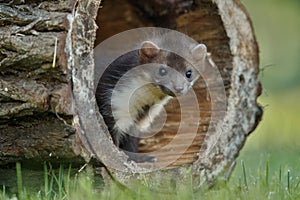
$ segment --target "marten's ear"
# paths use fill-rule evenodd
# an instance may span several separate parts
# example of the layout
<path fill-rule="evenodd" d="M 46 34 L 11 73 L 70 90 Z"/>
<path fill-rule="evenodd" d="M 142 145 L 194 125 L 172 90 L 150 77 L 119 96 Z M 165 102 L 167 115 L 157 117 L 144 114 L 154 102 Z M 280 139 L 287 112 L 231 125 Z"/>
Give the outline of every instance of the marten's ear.
<path fill-rule="evenodd" d="M 158 46 L 152 42 L 150 41 L 146 41 L 144 42 L 143 42 L 140 51 L 139 49 L 139 54 L 142 59 L 147 59 L 156 57 L 159 53 L 160 50 Z"/>
<path fill-rule="evenodd" d="M 198 44 L 197 46 L 192 49 L 192 55 L 196 61 L 203 62 L 206 57 L 207 51 L 207 49 L 205 45 L 203 44 Z"/>

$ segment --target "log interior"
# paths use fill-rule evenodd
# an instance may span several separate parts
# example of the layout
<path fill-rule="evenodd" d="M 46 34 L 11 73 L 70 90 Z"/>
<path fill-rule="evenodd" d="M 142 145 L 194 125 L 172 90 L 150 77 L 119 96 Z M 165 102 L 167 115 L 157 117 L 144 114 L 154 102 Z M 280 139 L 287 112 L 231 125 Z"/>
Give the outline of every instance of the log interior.
<path fill-rule="evenodd" d="M 103 1 L 102 8 L 98 10 L 97 24 L 99 28 L 97 32 L 96 45 L 107 38 L 122 31 L 140 27 L 153 26 L 159 26 L 178 30 L 188 35 L 199 42 L 206 44 L 213 60 L 217 66 L 221 74 L 225 87 L 227 96 L 229 95 L 232 64 L 232 57 L 229 46 L 229 38 L 228 38 L 217 9 L 216 5 L 210 1 L 204 0 L 193 1 L 175 0 L 167 0 L 165 1 L 159 0 L 137 1 L 123 0 Z M 208 129 L 210 124 L 212 112 L 222 112 L 226 110 L 212 111 L 211 105 L 210 92 L 206 86 L 207 80 L 200 78 L 195 85 L 194 88 L 199 104 L 200 113 L 194 111 L 194 109 L 188 107 L 187 114 L 181 119 L 180 105 L 176 99 L 172 100 L 166 107 L 167 115 L 167 120 L 164 127 L 160 132 L 149 138 L 141 140 L 139 148 L 140 152 L 147 152 L 158 157 L 158 166 L 165 166 L 169 169 L 191 163 L 197 159 Z M 180 122 L 192 127 L 195 126 L 194 119 L 200 116 L 200 122 L 196 137 L 191 133 L 187 131 L 182 135 L 182 139 L 169 145 L 176 135 Z M 191 140 L 193 141 L 184 154 L 178 155 L 184 145 L 188 145 L 184 143 Z M 164 165 L 173 160 L 177 160 L 170 164 Z M 190 100 L 186 100 L 187 105 Z"/>

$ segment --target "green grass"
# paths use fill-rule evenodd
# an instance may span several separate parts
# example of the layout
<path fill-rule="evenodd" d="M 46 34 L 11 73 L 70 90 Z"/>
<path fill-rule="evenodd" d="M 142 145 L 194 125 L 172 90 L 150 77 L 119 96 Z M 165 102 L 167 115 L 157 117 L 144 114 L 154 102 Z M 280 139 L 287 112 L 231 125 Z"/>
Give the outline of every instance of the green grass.
<path fill-rule="evenodd" d="M 39 191 L 33 193 L 29 193 L 25 190 L 30 185 L 18 187 L 18 194 L 7 194 L 4 187 L 0 194 L 0 199 L 9 199 L 17 196 L 18 199 L 33 200 L 66 199 L 78 200 L 115 199 L 192 199 L 300 199 L 300 176 L 295 173 L 293 168 L 287 169 L 283 166 L 276 169 L 271 168 L 272 162 L 265 160 L 265 163 L 261 162 L 256 167 L 251 169 L 245 161 L 241 161 L 237 163 L 237 169 L 228 183 L 221 180 L 210 190 L 200 190 L 192 193 L 191 185 L 187 184 L 179 185 L 175 190 L 173 185 L 164 185 L 163 193 L 159 188 L 151 190 L 144 185 L 136 183 L 128 186 L 128 189 L 121 187 L 113 182 L 111 182 L 110 187 L 103 188 L 102 184 L 95 181 L 95 175 L 90 167 L 83 171 L 72 176 L 70 174 L 70 168 L 65 169 L 61 166 L 56 174 L 51 167 L 46 167 L 44 184 Z M 21 168 L 17 168 L 16 173 L 21 174 Z"/>

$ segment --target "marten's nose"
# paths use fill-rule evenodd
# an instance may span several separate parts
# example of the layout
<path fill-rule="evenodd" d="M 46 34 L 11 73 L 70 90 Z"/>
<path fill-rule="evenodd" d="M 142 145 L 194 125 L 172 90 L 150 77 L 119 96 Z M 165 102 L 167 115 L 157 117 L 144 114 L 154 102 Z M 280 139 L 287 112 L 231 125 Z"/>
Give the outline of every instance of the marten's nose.
<path fill-rule="evenodd" d="M 174 87 L 175 91 L 179 93 L 180 91 L 181 93 L 184 88 L 183 86 L 177 85 L 175 86 Z"/>

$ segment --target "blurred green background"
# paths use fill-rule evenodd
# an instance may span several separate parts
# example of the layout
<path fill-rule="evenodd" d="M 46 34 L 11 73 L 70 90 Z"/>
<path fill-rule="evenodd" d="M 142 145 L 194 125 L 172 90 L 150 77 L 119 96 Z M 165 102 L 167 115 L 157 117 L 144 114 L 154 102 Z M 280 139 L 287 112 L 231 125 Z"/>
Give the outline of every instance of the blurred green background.
<path fill-rule="evenodd" d="M 264 166 L 269 162 L 271 173 L 280 169 L 289 170 L 296 176 L 300 178 L 300 77 L 300 0 L 240 0 L 245 6 L 251 17 L 258 42 L 260 51 L 260 79 L 263 85 L 263 93 L 259 99 L 260 104 L 264 105 L 264 112 L 263 119 L 256 130 L 252 134 L 247 141 L 239 159 L 244 161 L 249 171 L 255 171 Z M 239 166 L 233 174 L 241 174 Z"/>

